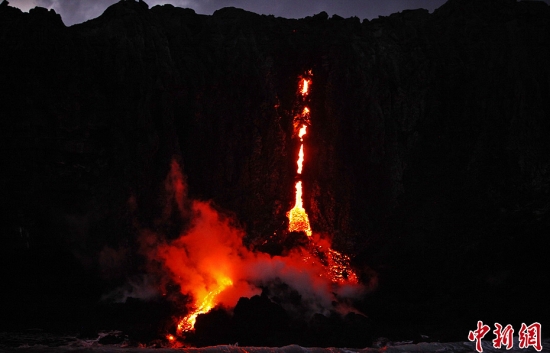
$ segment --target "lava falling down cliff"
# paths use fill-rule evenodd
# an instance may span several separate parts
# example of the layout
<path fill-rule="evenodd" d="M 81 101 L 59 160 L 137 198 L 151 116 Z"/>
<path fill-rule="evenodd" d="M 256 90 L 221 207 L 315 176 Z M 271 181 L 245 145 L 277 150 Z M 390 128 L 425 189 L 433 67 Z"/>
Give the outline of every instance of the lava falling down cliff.
<path fill-rule="evenodd" d="M 338 252 L 328 247 L 321 245 L 312 238 L 313 233 L 310 224 L 308 214 L 304 208 L 302 199 L 303 195 L 303 187 L 301 178 L 305 156 L 304 151 L 304 138 L 307 133 L 307 127 L 311 125 L 310 109 L 307 104 L 309 93 L 309 88 L 312 83 L 312 73 L 310 69 L 300 80 L 298 92 L 299 99 L 299 113 L 293 118 L 294 135 L 300 139 L 300 148 L 297 163 L 297 175 L 295 205 L 287 214 L 289 222 L 288 228 L 289 232 L 302 232 L 306 234 L 310 243 L 311 253 L 318 259 L 324 259 L 323 263 L 326 267 L 332 281 L 336 283 L 358 283 L 358 278 L 356 273 L 351 269 L 349 257 Z"/>
<path fill-rule="evenodd" d="M 299 179 L 296 183 L 296 192 L 295 205 L 287 214 L 289 221 L 289 225 L 288 229 L 290 232 L 294 231 L 303 232 L 309 237 L 313 236 L 307 213 L 303 207 L 302 196 L 302 181 L 300 178 L 302 174 L 304 158 L 304 137 L 307 132 L 307 128 L 310 123 L 310 109 L 304 104 L 309 94 L 309 87 L 311 83 L 311 78 L 307 77 L 300 78 L 299 92 L 301 105 L 303 105 L 301 112 L 295 116 L 293 120 L 294 136 L 298 136 L 300 140 L 300 147 L 299 156 L 297 162 L 297 174 Z"/>
<path fill-rule="evenodd" d="M 275 281 L 281 281 L 297 291 L 303 298 L 307 298 L 308 312 L 325 314 L 332 310 L 346 312 L 350 310 L 347 304 L 335 305 L 344 299 L 356 296 L 363 292 L 365 287 L 359 283 L 358 277 L 350 265 L 350 258 L 332 249 L 329 240 L 316 235 L 312 230 L 307 213 L 303 206 L 301 176 L 303 169 L 305 136 L 311 120 L 307 99 L 313 75 L 310 71 L 299 78 L 298 101 L 301 110 L 293 119 L 294 136 L 300 139 L 300 148 L 297 164 L 297 173 L 295 206 L 288 212 L 288 234 L 294 232 L 306 236 L 308 244 L 293 249 L 281 255 L 274 256 L 263 252 L 251 250 L 242 244 L 244 232 L 234 225 L 231 219 L 218 213 L 209 202 L 188 200 L 186 196 L 186 186 L 180 166 L 176 160 L 172 161 L 170 172 L 166 180 L 167 201 L 165 214 L 169 214 L 174 206 L 183 217 L 191 217 L 190 226 L 181 231 L 180 237 L 169 241 L 166 236 L 150 230 L 144 231 L 141 238 L 142 250 L 153 263 L 162 265 L 164 276 L 161 288 L 172 282 L 179 286 L 181 294 L 191 298 L 186 315 L 176 319 L 176 334 L 183 337 L 194 328 L 198 315 L 207 313 L 217 306 L 233 309 L 240 297 L 249 297 L 262 293 L 262 288 Z M 174 336 L 169 334 L 168 340 L 173 342 Z"/>

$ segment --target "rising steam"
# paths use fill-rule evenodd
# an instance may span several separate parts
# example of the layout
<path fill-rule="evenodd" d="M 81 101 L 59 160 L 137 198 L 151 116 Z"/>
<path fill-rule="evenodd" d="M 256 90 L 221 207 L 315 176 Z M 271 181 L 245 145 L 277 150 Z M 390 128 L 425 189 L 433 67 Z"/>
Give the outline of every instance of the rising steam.
<path fill-rule="evenodd" d="M 167 193 L 167 205 L 176 206 L 183 217 L 190 217 L 190 225 L 174 240 L 169 240 L 162 234 L 158 234 L 148 230 L 143 232 L 141 238 L 142 250 L 151 262 L 160 263 L 162 268 L 158 273 L 165 274 L 164 283 L 172 282 L 178 284 L 183 295 L 189 295 L 193 300 L 188 309 L 191 314 L 184 318 L 178 325 L 179 332 L 192 329 L 197 315 L 207 312 L 219 304 L 230 309 L 235 306 L 240 297 L 250 297 L 261 292 L 260 287 L 265 287 L 275 281 L 281 281 L 298 291 L 312 312 L 324 313 L 331 309 L 335 309 L 333 304 L 337 299 L 337 295 L 347 296 L 359 294 L 364 288 L 358 283 L 335 284 L 325 266 L 312 256 L 300 249 L 296 249 L 283 256 L 271 256 L 265 253 L 250 251 L 242 242 L 244 232 L 233 225 L 231 219 L 218 213 L 208 201 L 184 200 L 186 193 L 185 181 L 178 163 L 173 159 L 165 185 Z"/>

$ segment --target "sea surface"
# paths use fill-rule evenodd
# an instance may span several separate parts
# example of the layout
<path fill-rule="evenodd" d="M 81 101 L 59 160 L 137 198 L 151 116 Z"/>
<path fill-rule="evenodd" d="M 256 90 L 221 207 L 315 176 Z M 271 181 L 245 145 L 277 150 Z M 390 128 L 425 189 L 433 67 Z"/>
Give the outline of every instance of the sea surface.
<path fill-rule="evenodd" d="M 0 332 L 0 352 L 16 352 L 20 353 L 31 352 L 122 352 L 161 353 L 165 352 L 220 353 L 373 353 L 438 352 L 476 352 L 475 342 L 452 342 L 448 343 L 428 342 L 414 343 L 384 341 L 385 347 L 359 349 L 303 347 L 296 345 L 291 345 L 283 347 L 240 347 L 238 343 L 226 345 L 199 348 L 183 347 L 171 347 L 165 342 L 158 342 L 147 345 L 133 343 L 126 340 L 120 331 L 112 331 L 100 332 L 96 338 L 82 338 L 77 334 L 69 334 L 49 333 L 39 329 L 20 332 Z M 510 350 L 494 348 L 490 340 L 482 341 L 483 352 L 489 353 L 500 352 L 521 353 L 537 352 L 534 348 L 520 349 L 517 337 L 514 337 L 514 347 Z M 550 339 L 543 339 L 541 352 L 550 352 Z M 121 341 L 115 344 L 109 342 Z"/>

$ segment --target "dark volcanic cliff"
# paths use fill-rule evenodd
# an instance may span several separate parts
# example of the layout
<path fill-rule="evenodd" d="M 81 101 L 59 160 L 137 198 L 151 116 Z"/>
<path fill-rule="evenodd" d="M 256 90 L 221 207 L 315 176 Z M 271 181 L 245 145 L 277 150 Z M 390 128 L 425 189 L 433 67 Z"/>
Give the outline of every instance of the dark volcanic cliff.
<path fill-rule="evenodd" d="M 311 99 L 312 125 L 308 131 L 304 180 L 304 202 L 314 230 L 332 235 L 337 248 L 350 254 L 365 277 L 372 270 L 378 274 L 379 289 L 358 305 L 382 327 L 416 333 L 453 332 L 463 340 L 478 320 L 507 324 L 548 320 L 547 290 L 540 287 L 549 281 L 544 258 L 550 226 L 550 9 L 545 3 L 508 0 L 450 0 L 432 14 L 422 10 L 407 11 L 370 21 L 321 14 L 298 20 L 262 16 L 234 8 L 223 8 L 209 17 L 168 5 L 147 8 L 147 4 L 124 0 L 108 8 L 101 17 L 67 28 L 56 13 L 38 7 L 27 13 L 0 5 L 0 120 L 1 138 L 0 209 L 2 280 L 6 283 L 1 314 L 25 324 L 33 309 L 46 317 L 52 313 L 38 297 L 50 304 L 81 308 L 94 301 L 111 285 L 135 270 L 140 260 L 131 251 L 135 238 L 134 219 L 152 226 L 161 211 L 162 185 L 174 157 L 182 163 L 191 198 L 212 199 L 222 209 L 233 213 L 246 230 L 249 243 L 286 229 L 286 212 L 292 207 L 297 145 L 292 136 L 293 107 L 299 74 L 312 69 Z"/>

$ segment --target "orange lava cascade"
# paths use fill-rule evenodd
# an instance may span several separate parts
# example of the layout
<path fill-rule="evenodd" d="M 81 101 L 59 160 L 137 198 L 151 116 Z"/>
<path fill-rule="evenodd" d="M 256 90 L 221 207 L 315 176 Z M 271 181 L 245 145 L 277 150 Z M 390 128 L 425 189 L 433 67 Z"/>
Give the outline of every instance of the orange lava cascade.
<path fill-rule="evenodd" d="M 302 78 L 302 85 L 301 92 L 302 96 L 306 96 L 308 94 L 309 88 L 310 80 L 304 78 L 303 80 Z"/>
<path fill-rule="evenodd" d="M 200 303 L 195 310 L 180 320 L 177 326 L 177 332 L 180 336 L 183 332 L 187 332 L 193 330 L 195 325 L 196 319 L 199 314 L 204 314 L 208 312 L 215 307 L 217 303 L 216 298 L 225 288 L 233 284 L 232 280 L 226 277 L 222 277 L 217 284 L 215 289 L 207 293 L 206 295 L 202 300 L 198 300 Z"/>
<path fill-rule="evenodd" d="M 311 237 L 312 232 L 307 213 L 303 207 L 302 196 L 302 181 L 296 181 L 296 190 L 295 205 L 287 214 L 289 221 L 288 231 L 294 232 L 303 231 L 307 236 Z M 297 164 L 297 174 L 300 175 L 302 174 L 304 158 L 304 143 L 303 138 L 306 134 L 309 121 L 309 115 L 310 111 L 308 107 L 304 106 L 302 113 L 298 115 L 294 118 L 294 125 L 301 142 Z M 299 87 L 299 91 L 304 101 L 309 92 L 309 86 L 311 83 L 311 78 L 302 78 Z"/>
<path fill-rule="evenodd" d="M 298 174 L 302 174 L 302 172 L 304 157 L 303 145 L 302 143 L 299 154 L 299 158 L 297 162 L 298 167 L 297 172 Z"/>
<path fill-rule="evenodd" d="M 303 137 L 307 132 L 307 127 L 308 126 L 304 125 L 300 128 L 299 132 L 299 136 L 301 141 L 303 141 Z M 301 153 L 303 153 L 302 147 L 301 149 Z M 303 148 L 303 145 L 302 146 Z"/>
<path fill-rule="evenodd" d="M 302 204 L 302 182 L 298 181 L 296 184 L 296 203 L 294 207 L 286 214 L 289 219 L 289 231 L 294 232 L 303 231 L 308 236 L 312 236 L 312 231 L 310 225 L 308 216 Z"/>
<path fill-rule="evenodd" d="M 313 247 L 312 253 L 321 260 L 326 269 L 325 276 L 329 278 L 333 283 L 340 284 L 359 284 L 358 275 L 351 269 L 349 257 L 334 250 L 329 247 L 324 247 L 316 244 L 312 237 L 312 232 L 307 213 L 303 206 L 302 197 L 302 180 L 296 181 L 296 192 L 295 205 L 287 214 L 289 221 L 288 231 L 293 232 L 303 231 L 309 238 Z M 307 126 L 311 124 L 310 119 L 310 109 L 305 105 L 311 83 L 311 70 L 306 78 L 301 78 L 298 91 L 304 105 L 301 113 L 296 115 L 293 122 L 295 133 L 300 139 L 301 144 L 298 156 L 297 165 L 297 175 L 301 176 L 303 169 L 303 164 L 305 156 L 304 149 L 304 137 L 307 132 Z M 307 254 L 303 259 L 307 262 L 313 259 Z"/>

